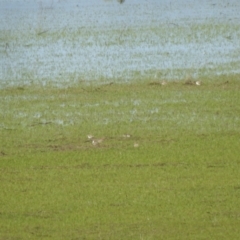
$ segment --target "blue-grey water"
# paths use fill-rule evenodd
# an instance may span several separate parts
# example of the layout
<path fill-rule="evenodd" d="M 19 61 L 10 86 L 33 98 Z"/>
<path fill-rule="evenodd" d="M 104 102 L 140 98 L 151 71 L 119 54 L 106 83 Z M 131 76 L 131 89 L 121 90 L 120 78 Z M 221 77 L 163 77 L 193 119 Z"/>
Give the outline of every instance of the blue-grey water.
<path fill-rule="evenodd" d="M 188 75 L 195 77 L 208 75 L 240 73 L 240 0 L 180 0 L 176 1 L 160 0 L 126 0 L 122 5 L 115 0 L 44 0 L 40 1 L 24 0 L 0 0 L 0 87 L 32 84 L 67 86 L 83 81 L 128 81 L 148 78 L 159 79 L 181 79 Z"/>

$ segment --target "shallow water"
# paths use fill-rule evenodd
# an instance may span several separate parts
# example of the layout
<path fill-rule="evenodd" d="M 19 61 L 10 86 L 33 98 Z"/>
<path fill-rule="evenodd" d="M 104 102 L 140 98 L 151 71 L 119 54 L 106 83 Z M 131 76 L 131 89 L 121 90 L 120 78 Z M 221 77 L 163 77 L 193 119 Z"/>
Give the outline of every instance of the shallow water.
<path fill-rule="evenodd" d="M 0 74 L 0 87 L 38 83 L 42 85 L 52 84 L 59 86 L 68 86 L 83 81 L 128 81 L 148 78 L 159 79 L 180 79 L 188 75 L 195 77 L 218 74 L 240 72 L 240 2 L 236 0 L 204 0 L 200 2 L 196 0 L 181 0 L 173 2 L 158 0 L 127 0 L 121 5 L 115 0 L 91 0 L 87 1 L 67 0 L 41 1 L 35 2 L 28 0 L 1 0 L 0 5 L 0 63 L 2 67 Z"/>

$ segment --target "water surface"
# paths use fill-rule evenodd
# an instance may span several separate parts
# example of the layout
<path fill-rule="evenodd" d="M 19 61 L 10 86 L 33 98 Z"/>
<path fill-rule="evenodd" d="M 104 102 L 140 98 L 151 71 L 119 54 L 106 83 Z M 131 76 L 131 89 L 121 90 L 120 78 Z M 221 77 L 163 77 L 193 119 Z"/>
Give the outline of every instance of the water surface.
<path fill-rule="evenodd" d="M 83 81 L 128 81 L 148 78 L 161 79 L 180 79 L 188 75 L 195 77 L 207 75 L 228 74 L 239 72 L 240 56 L 240 2 L 236 0 L 205 0 L 201 1 L 193 0 L 166 1 L 160 0 L 127 0 L 121 5 L 115 0 L 110 1 L 98 0 L 81 1 L 73 0 L 36 1 L 24 0 L 1 0 L 0 5 L 0 63 L 2 67 L 0 74 L 0 87 L 37 83 L 43 85 L 50 83 L 59 86 L 67 86 Z"/>

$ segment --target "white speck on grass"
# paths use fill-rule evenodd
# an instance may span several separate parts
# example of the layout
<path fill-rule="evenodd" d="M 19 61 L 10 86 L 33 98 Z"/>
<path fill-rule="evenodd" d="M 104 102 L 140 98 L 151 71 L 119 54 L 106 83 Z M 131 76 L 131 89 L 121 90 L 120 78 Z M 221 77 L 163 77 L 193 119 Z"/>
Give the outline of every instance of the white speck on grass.
<path fill-rule="evenodd" d="M 57 125 L 59 125 L 63 126 L 64 124 L 64 120 L 58 119 L 54 121 Z"/>
<path fill-rule="evenodd" d="M 130 111 L 131 116 L 132 115 L 136 115 L 138 111 L 135 109 L 131 110 Z"/>
<path fill-rule="evenodd" d="M 158 108 L 154 108 L 156 109 L 149 110 L 150 114 L 154 114 L 159 112 L 159 109 Z"/>
<path fill-rule="evenodd" d="M 33 117 L 35 118 L 39 118 L 42 117 L 42 114 L 38 112 L 36 113 L 35 113 Z"/>
<path fill-rule="evenodd" d="M 141 102 L 141 100 L 131 100 L 132 104 L 135 106 L 139 106 Z"/>

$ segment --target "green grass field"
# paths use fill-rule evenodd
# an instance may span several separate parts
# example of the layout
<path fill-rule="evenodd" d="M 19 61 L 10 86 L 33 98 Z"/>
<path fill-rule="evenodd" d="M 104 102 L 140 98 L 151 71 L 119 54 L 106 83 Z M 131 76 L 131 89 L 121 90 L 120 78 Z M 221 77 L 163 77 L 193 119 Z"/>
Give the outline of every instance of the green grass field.
<path fill-rule="evenodd" d="M 27 86 L 4 89 L 0 90 L 0 109 L 1 113 L 0 130 L 0 240 L 39 239 L 147 239 L 240 239 L 240 231 L 240 75 L 220 76 L 210 79 L 203 78 L 201 86 L 181 81 L 161 85 L 158 81 L 145 81 L 128 83 L 90 84 L 80 83 L 74 87 L 63 89 L 53 87 Z M 95 145 L 86 136 L 90 134 L 103 141 Z"/>

